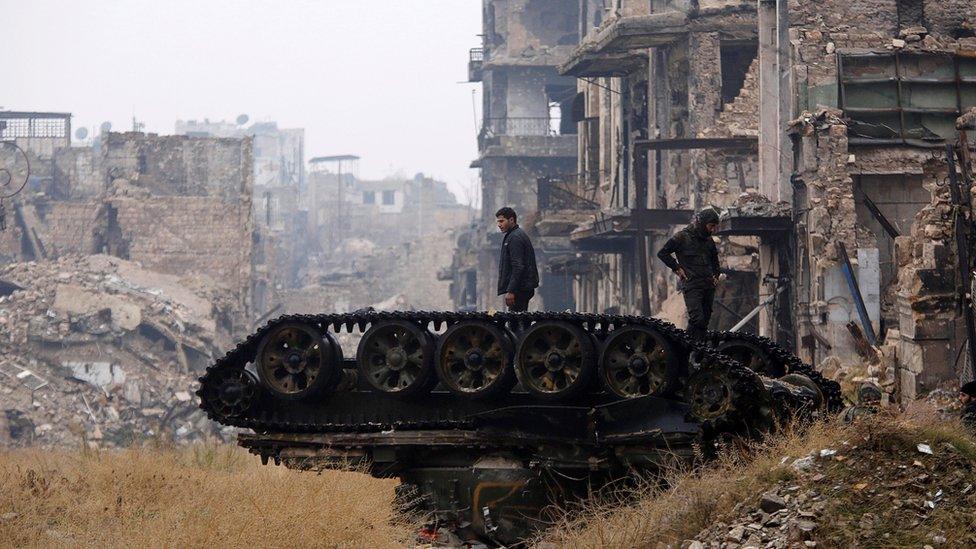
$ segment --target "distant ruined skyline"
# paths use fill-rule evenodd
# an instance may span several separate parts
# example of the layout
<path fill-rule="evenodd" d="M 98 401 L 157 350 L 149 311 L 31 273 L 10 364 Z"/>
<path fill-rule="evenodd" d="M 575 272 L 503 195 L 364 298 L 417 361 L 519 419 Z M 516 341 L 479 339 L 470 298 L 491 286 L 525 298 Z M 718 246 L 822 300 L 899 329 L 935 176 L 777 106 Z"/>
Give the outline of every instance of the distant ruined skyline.
<path fill-rule="evenodd" d="M 176 119 L 232 120 L 245 113 L 252 121 L 276 121 L 280 127 L 304 127 L 306 158 L 335 154 L 358 154 L 360 177 L 377 179 L 420 172 L 446 181 L 460 202 L 476 193 L 477 172 L 467 166 L 477 155 L 474 104 L 480 109 L 480 86 L 465 83 L 468 48 L 480 46 L 481 10 L 478 0 L 362 0 L 357 2 L 294 0 L 275 2 L 264 0 L 174 0 L 167 2 L 93 0 L 81 3 L 47 0 L 24 2 L 0 0 L 0 12 L 6 16 L 5 55 L 0 55 L 0 74 L 4 75 L 3 109 L 72 112 L 72 125 L 96 133 L 101 122 L 110 121 L 114 131 L 130 131 L 135 116 L 147 132 L 172 135 Z"/>

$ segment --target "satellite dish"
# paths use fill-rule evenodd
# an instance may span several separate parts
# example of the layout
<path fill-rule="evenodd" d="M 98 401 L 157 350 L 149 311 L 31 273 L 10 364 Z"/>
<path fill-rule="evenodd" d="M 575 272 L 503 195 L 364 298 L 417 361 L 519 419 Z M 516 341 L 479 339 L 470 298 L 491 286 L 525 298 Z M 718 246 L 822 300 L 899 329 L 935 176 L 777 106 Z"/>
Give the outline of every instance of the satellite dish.
<path fill-rule="evenodd" d="M 13 141 L 0 142 L 0 200 L 14 196 L 23 189 L 30 177 L 30 164 L 26 153 Z"/>
<path fill-rule="evenodd" d="M 112 126 L 110 121 L 104 121 L 100 126 L 100 132 L 104 134 L 109 132 L 110 131 Z"/>
<path fill-rule="evenodd" d="M 75 132 L 75 138 L 79 140 L 85 140 L 88 135 L 88 129 L 85 127 L 78 127 Z"/>
<path fill-rule="evenodd" d="M 238 125 L 242 125 L 246 124 L 249 120 L 249 119 L 248 115 L 244 114 L 240 114 L 236 119 L 237 126 Z"/>

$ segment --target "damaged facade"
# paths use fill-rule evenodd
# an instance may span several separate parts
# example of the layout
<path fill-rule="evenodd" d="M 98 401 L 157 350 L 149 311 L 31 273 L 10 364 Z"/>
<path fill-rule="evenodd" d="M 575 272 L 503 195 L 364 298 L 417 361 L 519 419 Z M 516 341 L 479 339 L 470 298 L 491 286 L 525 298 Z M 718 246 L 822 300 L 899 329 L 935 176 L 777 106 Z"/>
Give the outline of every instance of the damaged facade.
<path fill-rule="evenodd" d="M 547 268 L 571 275 L 577 310 L 656 314 L 680 322 L 684 307 L 674 289 L 677 280 L 654 255 L 666 239 L 690 220 L 694 211 L 711 205 L 721 209 L 720 252 L 728 280 L 720 286 L 711 329 L 729 329 L 760 304 L 766 304 L 745 327 L 796 349 L 806 361 L 845 371 L 854 364 L 870 364 L 866 372 L 904 399 L 968 377 L 958 263 L 945 146 L 960 140 L 955 120 L 976 104 L 976 7 L 970 2 L 792 2 L 580 0 L 572 9 L 580 18 L 582 42 L 558 68 L 561 74 L 578 78 L 572 113 L 579 129 L 576 174 L 547 174 L 563 199 L 541 212 L 534 225 L 541 236 L 558 241 L 563 253 L 550 255 Z M 973 168 L 956 158 L 964 188 Z"/>
<path fill-rule="evenodd" d="M 501 303 L 496 294 L 498 249 L 503 237 L 495 228 L 494 212 L 504 206 L 511 206 L 518 212 L 520 225 L 536 237 L 536 251 L 540 266 L 541 285 L 531 306 L 557 310 L 573 307 L 572 292 L 566 277 L 550 273 L 545 267 L 549 256 L 557 250 L 532 230 L 538 207 L 537 180 L 549 176 L 575 177 L 577 149 L 576 127 L 571 116 L 575 94 L 575 80 L 557 73 L 556 66 L 568 57 L 579 40 L 579 19 L 575 0 L 484 0 L 482 7 L 484 31 L 482 47 L 470 50 L 468 80 L 482 83 L 482 118 L 478 141 L 479 157 L 471 164 L 481 171 L 481 220 L 454 242 L 458 247 L 451 270 L 444 276 L 451 278 L 451 295 L 456 307 L 463 309 L 496 309 Z"/>
<path fill-rule="evenodd" d="M 71 146 L 69 114 L 4 112 L 0 118 L 9 121 L 0 133 L 6 151 L 15 149 L 30 164 L 29 177 L 22 191 L 5 201 L 7 225 L 0 233 L 0 412 L 0 445 L 37 443 L 49 445 L 83 443 L 114 447 L 161 434 L 185 441 L 217 432 L 191 401 L 195 378 L 236 338 L 251 328 L 253 265 L 251 202 L 252 198 L 251 139 L 168 136 L 140 133 L 103 133 L 92 146 Z M 29 175 L 18 160 L 5 159 L 4 168 L 14 167 L 18 177 Z"/>
<path fill-rule="evenodd" d="M 367 181 L 304 170 L 303 130 L 280 130 L 271 122 L 243 128 L 225 123 L 178 123 L 179 135 L 104 132 L 89 146 L 72 146 L 69 113 L 2 113 L 3 167 L 16 173 L 30 161 L 30 177 L 21 193 L 4 201 L 7 224 L 0 237 L 0 444 L 71 444 L 80 440 L 102 446 L 115 446 L 163 433 L 183 441 L 216 432 L 189 397 L 201 372 L 258 323 L 279 314 L 347 311 L 369 306 L 387 310 L 450 308 L 449 281 L 438 280 L 438 271 L 450 263 L 454 229 L 470 223 L 474 210 L 457 202 L 445 183 L 426 176 Z M 342 181 L 342 208 L 330 193 Z"/>
<path fill-rule="evenodd" d="M 30 179 L 25 190 L 11 201 L 12 219 L 9 228 L 0 235 L 0 258 L 7 262 L 53 259 L 66 255 L 103 253 L 138 262 L 157 272 L 175 274 L 204 274 L 214 277 L 236 294 L 241 312 L 250 312 L 251 276 L 251 196 L 250 141 L 245 139 L 210 139 L 114 132 L 103 135 L 97 147 L 46 147 L 27 144 L 21 148 L 32 158 Z"/>

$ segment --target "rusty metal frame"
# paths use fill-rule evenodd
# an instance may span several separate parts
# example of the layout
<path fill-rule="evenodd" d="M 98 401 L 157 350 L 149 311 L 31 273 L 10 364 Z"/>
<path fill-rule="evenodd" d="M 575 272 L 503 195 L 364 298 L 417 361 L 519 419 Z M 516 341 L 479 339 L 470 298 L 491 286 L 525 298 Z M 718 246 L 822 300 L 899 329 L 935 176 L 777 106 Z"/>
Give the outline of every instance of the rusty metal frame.
<path fill-rule="evenodd" d="M 960 55 L 949 52 L 909 52 L 895 51 L 891 52 L 845 53 L 840 51 L 837 57 L 838 87 L 838 107 L 857 121 L 856 114 L 892 114 L 897 113 L 899 122 L 896 138 L 877 138 L 852 136 L 848 140 L 853 144 L 865 144 L 876 145 L 897 144 L 933 148 L 942 148 L 947 138 L 931 141 L 907 137 L 905 113 L 920 113 L 939 114 L 959 116 L 963 111 L 961 84 L 976 83 L 976 78 L 963 78 L 960 73 Z M 905 106 L 905 84 L 953 84 L 956 98 L 955 108 L 934 108 Z M 895 82 L 896 107 L 848 107 L 847 86 L 852 85 L 868 86 Z M 903 60 L 909 56 L 924 58 L 945 57 L 952 62 L 953 78 L 924 77 L 909 77 L 904 75 Z M 848 74 L 844 61 L 864 58 L 890 59 L 894 61 L 895 76 L 891 77 L 860 77 Z"/>

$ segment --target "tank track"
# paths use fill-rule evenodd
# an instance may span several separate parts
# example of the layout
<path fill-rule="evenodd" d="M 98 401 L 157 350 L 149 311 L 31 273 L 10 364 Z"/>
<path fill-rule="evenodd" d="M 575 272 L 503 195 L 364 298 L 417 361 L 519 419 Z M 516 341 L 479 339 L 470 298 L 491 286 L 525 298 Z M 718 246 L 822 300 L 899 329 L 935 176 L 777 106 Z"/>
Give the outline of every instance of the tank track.
<path fill-rule="evenodd" d="M 360 432 L 384 429 L 459 429 L 473 427 L 473 419 L 463 416 L 420 418 L 409 421 L 362 417 L 339 421 L 322 422 L 312 408 L 291 406 L 289 415 L 282 414 L 278 406 L 261 406 L 238 415 L 221 414 L 211 398 L 213 386 L 224 372 L 242 370 L 255 359 L 261 340 L 270 330 L 287 323 L 299 323 L 315 326 L 324 332 L 330 329 L 336 333 L 357 329 L 363 333 L 374 323 L 393 320 L 407 321 L 436 331 L 462 321 L 476 320 L 493 323 L 516 333 L 542 321 L 560 321 L 572 323 L 597 336 L 605 336 L 613 330 L 625 326 L 648 326 L 662 334 L 686 360 L 684 375 L 688 376 L 699 370 L 713 370 L 722 372 L 731 380 L 738 404 L 734 413 L 719 418 L 702 421 L 703 432 L 718 432 L 733 429 L 731 425 L 753 422 L 761 406 L 749 404 L 754 399 L 761 403 L 760 395 L 766 394 L 761 377 L 733 360 L 691 340 L 684 331 L 665 321 L 650 317 L 585 313 L 551 312 L 512 313 L 403 311 L 395 312 L 358 311 L 349 313 L 306 315 L 285 315 L 272 320 L 249 336 L 211 366 L 199 380 L 201 385 L 196 394 L 201 398 L 200 406 L 212 420 L 222 424 L 264 432 Z M 791 371 L 801 372 L 803 364 L 773 344 L 771 354 L 791 364 Z"/>
<path fill-rule="evenodd" d="M 845 405 L 840 384 L 835 381 L 825 377 L 813 367 L 805 363 L 794 354 L 767 338 L 744 332 L 709 332 L 707 336 L 710 345 L 717 345 L 727 341 L 747 342 L 763 350 L 773 362 L 783 366 L 786 374 L 795 373 L 807 376 L 818 386 L 826 399 L 828 411 L 837 412 L 843 409 Z"/>

